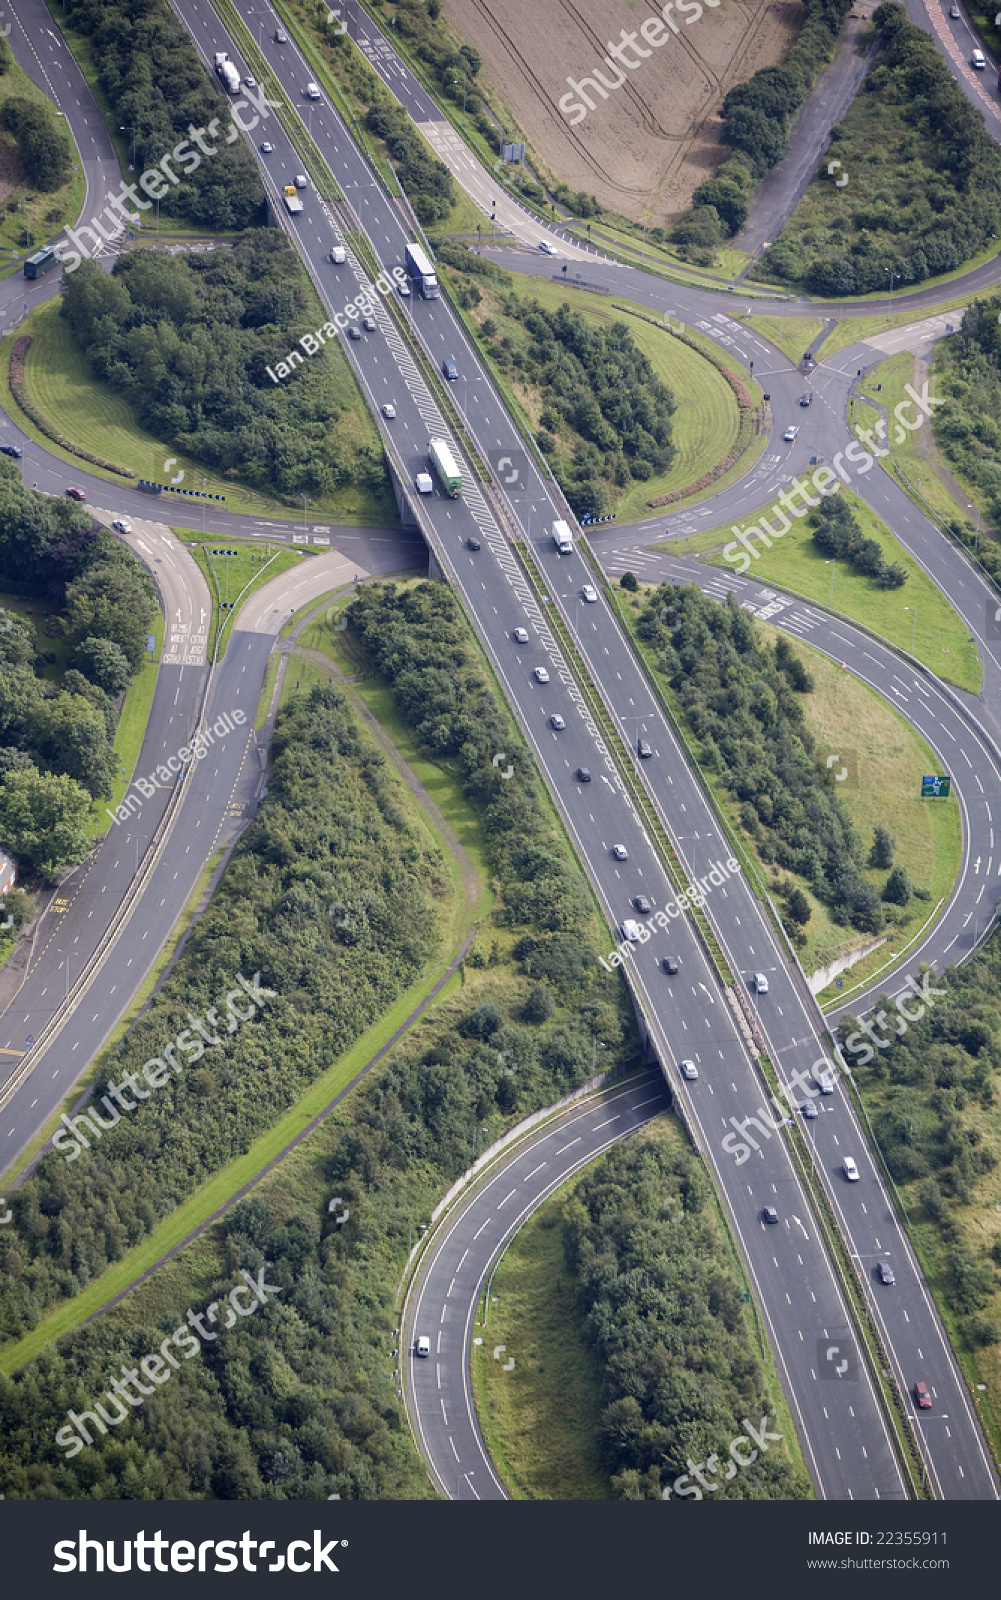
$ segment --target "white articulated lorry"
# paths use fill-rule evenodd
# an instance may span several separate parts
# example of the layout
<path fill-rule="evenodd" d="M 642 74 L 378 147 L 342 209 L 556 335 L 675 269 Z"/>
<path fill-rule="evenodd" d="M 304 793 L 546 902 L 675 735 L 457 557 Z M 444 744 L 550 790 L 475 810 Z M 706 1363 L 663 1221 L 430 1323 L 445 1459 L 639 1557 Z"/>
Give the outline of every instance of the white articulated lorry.
<path fill-rule="evenodd" d="M 240 89 L 240 79 L 239 72 L 230 60 L 227 52 L 219 52 L 214 55 L 214 64 L 216 73 L 226 89 L 231 94 L 237 94 Z"/>

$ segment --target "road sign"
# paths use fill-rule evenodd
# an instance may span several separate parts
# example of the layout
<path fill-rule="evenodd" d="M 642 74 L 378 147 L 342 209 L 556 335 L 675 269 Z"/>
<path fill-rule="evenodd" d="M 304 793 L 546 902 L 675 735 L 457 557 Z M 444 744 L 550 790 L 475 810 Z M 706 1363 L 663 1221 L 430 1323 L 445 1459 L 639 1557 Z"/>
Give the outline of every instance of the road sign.
<path fill-rule="evenodd" d="M 156 645 L 155 636 L 151 634 L 146 634 L 146 649 L 151 652 L 155 652 Z"/>
<path fill-rule="evenodd" d="M 525 143 L 508 143 L 501 146 L 501 159 L 505 162 L 523 162 L 525 157 Z"/>
<path fill-rule="evenodd" d="M 920 798 L 946 798 L 950 797 L 951 781 L 951 775 L 939 775 L 937 776 L 923 776 L 921 780 Z"/>

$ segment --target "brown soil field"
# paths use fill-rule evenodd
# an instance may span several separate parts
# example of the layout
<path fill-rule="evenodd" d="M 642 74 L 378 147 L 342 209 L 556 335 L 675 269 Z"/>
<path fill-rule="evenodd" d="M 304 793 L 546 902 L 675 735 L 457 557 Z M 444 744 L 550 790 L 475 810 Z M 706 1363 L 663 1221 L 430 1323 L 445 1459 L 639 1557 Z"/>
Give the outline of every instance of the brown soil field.
<path fill-rule="evenodd" d="M 798 32 L 804 12 L 797 0 L 725 0 L 696 19 L 677 12 L 680 33 L 653 50 L 638 31 L 647 19 L 662 16 L 656 0 L 446 0 L 445 13 L 455 31 L 482 54 L 485 76 L 516 119 L 538 161 L 575 189 L 593 193 L 603 206 L 654 227 L 685 209 L 694 190 L 730 153 L 718 143 L 717 111 L 728 89 L 762 67 L 783 61 Z M 558 107 L 561 98 L 572 93 L 568 81 L 592 76 L 596 67 L 610 86 L 624 75 L 626 82 L 602 99 L 600 90 L 587 90 L 596 107 L 574 126 Z M 622 30 L 638 34 L 636 45 L 651 52 L 631 69 L 611 69 L 602 59 L 609 51 L 609 40 L 619 45 Z"/>

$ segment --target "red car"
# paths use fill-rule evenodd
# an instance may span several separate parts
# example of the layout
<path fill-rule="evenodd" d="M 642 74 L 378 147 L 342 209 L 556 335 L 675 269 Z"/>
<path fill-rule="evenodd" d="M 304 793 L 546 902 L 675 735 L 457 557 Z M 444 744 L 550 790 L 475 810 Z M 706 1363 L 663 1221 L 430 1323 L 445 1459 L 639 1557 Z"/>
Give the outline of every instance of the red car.
<path fill-rule="evenodd" d="M 914 1384 L 914 1393 L 917 1404 L 920 1409 L 927 1409 L 932 1407 L 932 1399 L 928 1387 L 924 1382 L 919 1381 Z"/>
<path fill-rule="evenodd" d="M 66 494 L 71 497 L 80 502 L 85 501 L 86 495 L 84 491 L 77 487 L 69 486 L 66 490 Z"/>

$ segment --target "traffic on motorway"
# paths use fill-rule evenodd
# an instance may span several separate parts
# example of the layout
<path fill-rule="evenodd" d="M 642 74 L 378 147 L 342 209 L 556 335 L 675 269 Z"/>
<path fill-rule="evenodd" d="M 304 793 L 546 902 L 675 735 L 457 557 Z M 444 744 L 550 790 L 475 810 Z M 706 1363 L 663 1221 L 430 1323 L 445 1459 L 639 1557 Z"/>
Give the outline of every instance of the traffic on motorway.
<path fill-rule="evenodd" d="M 308 174 L 281 118 L 270 119 L 267 140 L 247 138 L 274 214 L 299 251 L 330 319 L 270 374 L 277 384 L 328 340 L 340 340 L 379 428 L 410 535 L 354 539 L 364 573 L 395 571 L 425 555 L 461 599 L 609 922 L 608 966 L 626 975 L 654 1072 L 566 1112 L 504 1153 L 443 1220 L 418 1258 L 403 1312 L 399 1372 L 414 1433 L 440 1496 L 471 1500 L 507 1498 L 481 1430 L 468 1372 L 474 1320 L 487 1275 L 514 1231 L 566 1177 L 670 1105 L 678 1112 L 712 1176 L 752 1285 L 818 1498 L 902 1502 L 911 1494 L 884 1385 L 828 1237 L 828 1212 L 861 1276 L 867 1325 L 875 1328 L 934 1498 L 996 1501 L 999 1481 L 966 1382 L 866 1128 L 845 1060 L 776 926 L 732 856 L 725 831 L 626 635 L 556 481 L 523 440 L 400 205 L 389 196 L 277 11 L 240 6 L 317 164 Z M 0 1089 L 8 1153 L 24 1151 L 100 1047 L 179 917 L 205 865 L 261 791 L 254 729 L 228 726 L 213 758 L 108 839 L 80 874 L 58 923 L 45 940 L 0 1023 L 7 1055 L 21 1058 Z M 993 806 L 1001 797 L 1001 727 L 889 649 L 806 604 L 791 608 L 779 624 L 837 658 L 901 708 L 937 751 L 951 740 L 967 761 L 956 783 L 964 830 L 961 877 L 919 947 L 878 982 L 900 984 L 921 959 L 940 966 L 974 946 L 993 918 Z M 154 572 L 182 647 L 161 673 L 144 748 L 152 767 L 193 738 L 200 722 L 244 705 L 251 725 L 275 637 L 298 605 L 325 592 L 340 553 L 312 558 L 310 579 L 280 584 L 216 670 L 199 650 L 208 590 L 183 546 L 137 512 L 137 494 L 84 474 L 62 492 L 93 501 Z M 982 628 L 988 585 L 883 474 L 861 488 L 949 595 L 982 646 L 987 708 L 1001 683 L 1001 663 Z M 837 450 L 854 364 L 873 353 L 854 346 L 828 374 L 824 405 L 809 413 L 800 370 L 762 341 L 777 405 L 804 410 L 783 432 L 788 452 L 755 472 L 777 478 L 805 447 Z M 594 262 L 595 280 L 709 327 L 735 358 L 750 362 L 710 293 L 650 279 L 634 267 Z M 237 38 L 206 0 L 176 0 L 175 9 L 203 59 L 234 92 L 259 88 Z M 649 575 L 699 583 L 720 599 L 731 589 L 754 610 L 754 582 L 659 553 Z M 65 469 L 4 422 L 5 450 L 32 450 L 23 468 L 65 477 Z M 626 569 L 631 558 L 618 529 L 615 558 L 603 557 L 609 534 L 592 543 L 606 574 Z M 713 501 L 714 523 L 747 504 L 747 480 Z M 482 482 L 476 462 L 515 462 L 517 480 Z M 785 1129 L 796 1118 L 806 1133 L 809 1171 L 795 1158 Z M 265 535 L 242 518 L 213 511 L 212 526 Z M 759 1044 L 776 1070 L 777 1096 L 760 1069 Z M 376 283 L 351 234 L 362 235 L 379 273 Z M 918 1005 L 940 994 L 926 974 Z M 95 921 L 95 888 L 110 897 Z M 552 271 L 536 254 L 524 270 Z M 330 202 L 330 176 L 346 199 Z"/>

